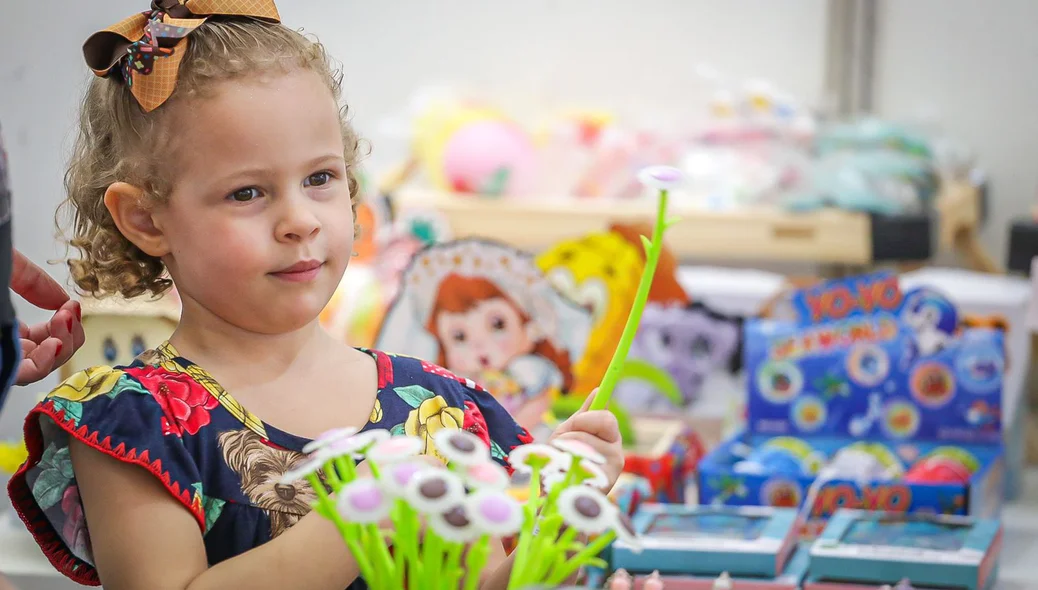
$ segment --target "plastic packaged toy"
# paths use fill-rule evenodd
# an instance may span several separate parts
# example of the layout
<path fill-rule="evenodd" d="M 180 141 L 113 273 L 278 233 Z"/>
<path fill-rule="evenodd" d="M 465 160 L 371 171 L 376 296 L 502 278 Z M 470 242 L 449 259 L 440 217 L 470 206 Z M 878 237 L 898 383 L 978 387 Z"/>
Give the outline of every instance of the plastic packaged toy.
<path fill-rule="evenodd" d="M 993 587 L 997 577 L 997 565 L 1002 543 L 1002 528 L 997 520 L 974 519 L 959 516 L 913 515 L 841 510 L 832 519 L 822 534 L 810 547 L 810 575 L 803 590 L 860 589 L 873 589 L 882 584 L 895 588 L 951 588 L 965 590 L 983 590 Z"/>
<path fill-rule="evenodd" d="M 895 275 L 881 273 L 809 286 L 795 293 L 789 302 L 796 318 L 748 321 L 744 338 L 748 391 L 747 430 L 721 444 L 701 461 L 698 470 L 701 504 L 806 506 L 812 531 L 837 508 L 966 515 L 985 518 L 997 514 L 1002 502 L 1003 458 L 1000 407 L 1005 353 L 1002 330 L 961 326 L 956 308 L 941 294 L 925 287 L 902 293 Z"/>

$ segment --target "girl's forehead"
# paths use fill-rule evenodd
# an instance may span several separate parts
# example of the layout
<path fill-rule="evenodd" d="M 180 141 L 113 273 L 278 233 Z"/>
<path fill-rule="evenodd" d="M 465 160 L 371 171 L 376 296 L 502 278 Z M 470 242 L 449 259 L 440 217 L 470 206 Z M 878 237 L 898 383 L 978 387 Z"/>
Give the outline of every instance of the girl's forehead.
<path fill-rule="evenodd" d="M 337 105 L 329 89 L 315 73 L 299 71 L 274 77 L 233 79 L 216 83 L 209 95 L 191 99 L 177 106 L 177 111 L 171 114 L 171 131 L 183 166 L 192 169 L 228 168 L 231 174 L 250 167 L 268 169 L 272 166 L 294 164 L 301 159 L 313 159 L 322 154 L 343 154 L 343 146 Z"/>

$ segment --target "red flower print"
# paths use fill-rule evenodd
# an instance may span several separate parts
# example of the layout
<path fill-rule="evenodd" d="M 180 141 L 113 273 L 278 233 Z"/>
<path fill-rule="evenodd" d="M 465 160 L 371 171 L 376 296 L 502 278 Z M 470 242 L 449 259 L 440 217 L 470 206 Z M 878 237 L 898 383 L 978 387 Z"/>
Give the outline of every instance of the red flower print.
<path fill-rule="evenodd" d="M 516 436 L 522 445 L 529 444 L 533 442 L 533 438 L 526 428 L 520 427 L 520 431 Z M 515 447 L 511 447 L 514 449 Z"/>
<path fill-rule="evenodd" d="M 209 411 L 219 406 L 219 401 L 190 376 L 184 373 L 168 371 L 160 367 L 145 367 L 131 372 L 161 405 L 163 411 L 162 426 L 164 435 L 173 434 L 181 436 L 185 433 L 194 435 L 211 421 Z"/>
<path fill-rule="evenodd" d="M 471 380 L 459 376 L 444 368 L 424 360 L 421 360 L 421 365 L 424 372 L 456 381 L 477 391 L 486 392 L 483 387 Z"/>
<path fill-rule="evenodd" d="M 375 357 L 377 368 L 378 388 L 382 389 L 394 383 L 394 376 L 392 359 L 387 354 L 380 352 L 375 352 Z"/>
<path fill-rule="evenodd" d="M 466 400 L 464 403 L 464 410 L 463 429 L 479 437 L 489 448 L 490 444 L 490 439 L 487 425 L 484 417 L 476 404 L 472 401 Z"/>

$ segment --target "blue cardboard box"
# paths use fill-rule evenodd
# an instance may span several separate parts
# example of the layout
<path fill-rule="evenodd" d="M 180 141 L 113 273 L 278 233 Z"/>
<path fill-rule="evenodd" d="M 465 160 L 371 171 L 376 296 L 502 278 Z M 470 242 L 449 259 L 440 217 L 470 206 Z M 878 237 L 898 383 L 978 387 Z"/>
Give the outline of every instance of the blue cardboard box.
<path fill-rule="evenodd" d="M 916 587 L 961 588 L 965 590 L 984 590 L 994 584 L 998 558 L 1002 543 L 1002 529 L 1000 521 L 957 516 L 921 515 L 840 510 L 830 521 L 821 535 L 810 547 L 810 575 L 813 584 L 823 587 L 827 584 L 896 584 L 899 580 L 908 579 Z"/>
<path fill-rule="evenodd" d="M 1005 355 L 1002 332 L 993 329 L 961 328 L 957 310 L 946 297 L 926 287 L 902 293 L 895 275 L 881 273 L 833 281 L 795 293 L 791 301 L 796 318 L 750 321 L 745 325 L 744 356 L 748 377 L 747 429 L 719 445 L 698 464 L 699 502 L 714 505 L 802 507 L 810 494 L 809 518 L 815 531 L 839 508 L 993 517 L 1000 511 L 1003 485 L 1001 394 Z"/>
<path fill-rule="evenodd" d="M 638 552 L 620 540 L 612 545 L 609 561 L 612 570 L 623 569 L 633 573 L 649 573 L 656 571 L 666 575 L 685 575 L 716 576 L 726 571 L 733 576 L 773 578 L 782 574 L 797 545 L 796 510 L 753 507 L 738 508 L 665 504 L 644 504 L 635 515 L 632 521 L 640 536 L 641 548 Z"/>

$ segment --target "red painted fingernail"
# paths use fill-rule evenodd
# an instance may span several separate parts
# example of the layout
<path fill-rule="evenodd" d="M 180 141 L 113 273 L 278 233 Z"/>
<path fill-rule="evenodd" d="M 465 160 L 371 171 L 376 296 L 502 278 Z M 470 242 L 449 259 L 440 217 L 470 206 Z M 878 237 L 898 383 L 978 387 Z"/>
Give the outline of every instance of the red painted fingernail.
<path fill-rule="evenodd" d="M 69 318 L 68 322 L 67 320 L 68 331 L 71 333 L 73 329 L 74 322 L 74 318 Z"/>
<path fill-rule="evenodd" d="M 62 350 L 63 346 L 63 344 L 59 341 L 55 352 L 55 356 L 59 356 Z"/>

